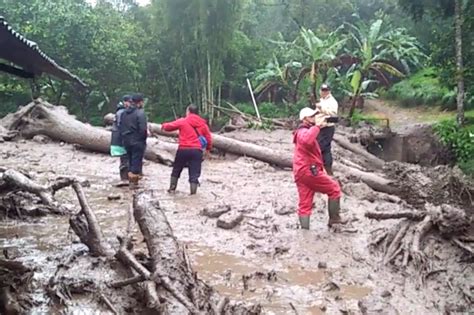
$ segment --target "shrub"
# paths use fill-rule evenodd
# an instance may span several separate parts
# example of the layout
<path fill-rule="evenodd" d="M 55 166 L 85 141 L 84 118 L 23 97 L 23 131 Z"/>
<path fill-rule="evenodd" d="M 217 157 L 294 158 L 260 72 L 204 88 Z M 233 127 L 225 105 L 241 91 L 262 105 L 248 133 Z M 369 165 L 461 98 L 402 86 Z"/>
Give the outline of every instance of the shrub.
<path fill-rule="evenodd" d="M 389 99 L 395 100 L 400 102 L 402 106 L 410 107 L 420 105 L 441 105 L 447 109 L 455 109 L 456 100 L 455 91 L 449 89 L 441 84 L 438 73 L 435 68 L 428 68 L 421 70 L 409 78 L 401 81 L 397 83 L 384 93 L 383 96 Z"/>
<path fill-rule="evenodd" d="M 472 125 L 460 128 L 457 126 L 455 121 L 451 119 L 452 120 L 445 120 L 440 122 L 435 125 L 435 131 L 443 143 L 451 149 L 455 155 L 458 163 L 461 168 L 474 170 L 474 125 Z"/>

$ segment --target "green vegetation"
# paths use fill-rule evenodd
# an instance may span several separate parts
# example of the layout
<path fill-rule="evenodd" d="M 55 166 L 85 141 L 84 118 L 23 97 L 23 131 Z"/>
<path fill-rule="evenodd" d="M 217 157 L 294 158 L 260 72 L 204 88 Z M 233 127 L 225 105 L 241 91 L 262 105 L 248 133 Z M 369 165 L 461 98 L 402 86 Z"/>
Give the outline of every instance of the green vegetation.
<path fill-rule="evenodd" d="M 450 148 L 455 155 L 460 168 L 467 174 L 474 177 L 474 110 L 466 112 L 466 125 L 461 128 L 457 126 L 455 119 L 448 119 L 440 121 L 439 123 L 435 125 L 435 130 L 442 141 L 445 144 Z"/>
<path fill-rule="evenodd" d="M 432 106 L 439 106 L 443 109 L 454 110 L 456 109 L 456 94 L 455 90 L 450 90 L 447 86 L 442 84 L 441 81 L 440 75 L 434 67 L 423 69 L 406 79 L 395 84 L 385 92 L 381 94 L 388 99 L 396 101 L 403 106 L 412 107 L 423 105 Z M 474 108 L 474 97 L 470 97 L 466 99 L 466 109 Z"/>

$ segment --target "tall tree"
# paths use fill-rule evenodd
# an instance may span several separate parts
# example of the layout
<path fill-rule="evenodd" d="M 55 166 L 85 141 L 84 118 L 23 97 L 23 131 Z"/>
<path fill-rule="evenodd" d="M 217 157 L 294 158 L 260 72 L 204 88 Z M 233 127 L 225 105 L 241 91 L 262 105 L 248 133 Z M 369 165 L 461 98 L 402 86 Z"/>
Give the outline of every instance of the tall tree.
<path fill-rule="evenodd" d="M 470 1 L 468 0 L 399 0 L 399 4 L 408 12 L 409 12 L 416 21 L 421 21 L 424 15 L 427 14 L 438 16 L 445 15 L 443 16 L 453 18 L 454 30 L 454 39 L 456 72 L 457 88 L 457 96 L 456 100 L 457 110 L 457 120 L 458 126 L 462 126 L 464 123 L 464 102 L 465 96 L 463 50 L 463 39 L 462 32 L 464 18 L 463 11 Z"/>

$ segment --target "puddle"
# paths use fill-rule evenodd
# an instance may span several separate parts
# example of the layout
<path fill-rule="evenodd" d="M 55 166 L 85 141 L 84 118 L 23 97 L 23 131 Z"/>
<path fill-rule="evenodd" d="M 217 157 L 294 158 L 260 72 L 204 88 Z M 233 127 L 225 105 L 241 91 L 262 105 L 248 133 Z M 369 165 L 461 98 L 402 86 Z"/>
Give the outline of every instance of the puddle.
<path fill-rule="evenodd" d="M 324 314 L 319 307 L 326 296 L 333 296 L 334 292 L 324 292 L 321 288 L 329 279 L 333 271 L 325 270 L 307 270 L 297 265 L 289 266 L 279 264 L 272 260 L 251 261 L 237 256 L 217 252 L 210 248 L 189 244 L 188 249 L 195 270 L 202 279 L 212 285 L 222 294 L 232 299 L 262 304 L 266 314 L 287 314 L 294 311 L 290 304 L 296 307 L 298 312 L 306 314 Z M 370 288 L 348 285 L 341 285 L 337 295 L 345 299 L 359 299 L 366 296 L 371 292 Z"/>

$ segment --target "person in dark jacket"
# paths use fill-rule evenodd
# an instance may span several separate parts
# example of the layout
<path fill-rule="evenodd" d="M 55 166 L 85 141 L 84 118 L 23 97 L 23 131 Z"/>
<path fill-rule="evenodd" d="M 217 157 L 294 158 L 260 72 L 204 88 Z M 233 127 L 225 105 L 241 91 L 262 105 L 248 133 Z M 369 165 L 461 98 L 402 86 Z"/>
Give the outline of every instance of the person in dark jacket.
<path fill-rule="evenodd" d="M 130 184 L 133 186 L 137 185 L 142 173 L 143 160 L 146 147 L 146 141 L 148 132 L 147 129 L 147 119 L 143 107 L 144 102 L 142 94 L 137 94 L 132 96 L 132 104 L 129 108 L 125 109 L 124 113 L 121 115 L 120 130 L 124 147 L 126 149 L 129 160 L 129 169 L 128 176 Z"/>
<path fill-rule="evenodd" d="M 131 95 L 124 95 L 122 100 L 117 106 L 114 122 L 112 128 L 111 141 L 111 145 L 110 150 L 111 156 L 119 156 L 120 160 L 119 171 L 121 180 L 128 181 L 128 166 L 129 162 L 128 158 L 127 153 L 123 145 L 122 139 L 119 128 L 121 121 L 121 117 L 126 108 L 130 107 L 132 99 Z"/>
<path fill-rule="evenodd" d="M 170 131 L 179 130 L 179 144 L 174 163 L 170 181 L 170 187 L 168 192 L 172 193 L 176 190 L 179 178 L 184 167 L 188 165 L 189 172 L 190 194 L 196 194 L 199 183 L 199 178 L 201 174 L 201 167 L 204 151 L 209 152 L 212 147 L 212 137 L 208 126 L 205 120 L 198 115 L 198 107 L 192 104 L 187 107 L 186 113 L 186 117 L 175 120 L 175 121 L 161 124 L 164 131 Z"/>
<path fill-rule="evenodd" d="M 328 226 L 330 227 L 336 224 L 345 224 L 349 221 L 340 217 L 340 204 L 341 190 L 338 182 L 328 175 L 324 167 L 324 162 L 319 143 L 316 141 L 321 129 L 327 125 L 325 117 L 317 116 L 317 111 L 310 108 L 303 108 L 299 115 L 301 123 L 297 130 L 294 133 L 293 143 L 295 144 L 295 148 L 293 158 L 293 173 L 299 196 L 299 202 L 298 213 L 300 224 L 302 229 L 309 229 L 310 225 L 310 217 L 312 213 L 313 199 L 316 192 L 322 193 L 328 195 L 328 211 L 329 217 Z"/>

